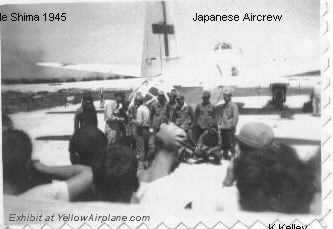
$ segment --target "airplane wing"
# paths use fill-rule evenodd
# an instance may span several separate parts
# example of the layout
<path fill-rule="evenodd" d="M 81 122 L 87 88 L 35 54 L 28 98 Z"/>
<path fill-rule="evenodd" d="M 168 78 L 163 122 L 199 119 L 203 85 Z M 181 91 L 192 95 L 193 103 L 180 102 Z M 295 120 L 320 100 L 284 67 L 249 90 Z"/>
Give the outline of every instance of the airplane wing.
<path fill-rule="evenodd" d="M 36 64 L 37 66 L 55 68 L 67 70 L 71 70 L 96 73 L 107 74 L 118 76 L 125 76 L 131 78 L 137 78 L 141 77 L 140 70 L 140 66 L 131 65 L 113 64 L 115 65 L 107 64 L 74 64 L 70 63 L 52 62 L 37 62 Z"/>

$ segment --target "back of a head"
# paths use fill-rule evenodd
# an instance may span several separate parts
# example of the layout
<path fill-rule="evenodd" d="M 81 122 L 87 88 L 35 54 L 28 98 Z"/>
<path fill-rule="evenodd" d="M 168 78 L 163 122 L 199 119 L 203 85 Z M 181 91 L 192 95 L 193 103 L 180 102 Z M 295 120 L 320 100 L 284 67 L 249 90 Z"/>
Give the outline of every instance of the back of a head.
<path fill-rule="evenodd" d="M 105 151 L 107 145 L 107 141 L 106 137 L 103 132 L 94 126 L 85 126 L 76 131 L 72 137 L 70 143 L 69 150 L 71 154 L 71 160 L 73 164 L 77 164 L 92 165 L 95 154 L 99 154 Z M 76 157 L 72 155 L 78 155 L 80 158 L 74 158 Z"/>
<path fill-rule="evenodd" d="M 91 93 L 87 91 L 88 92 L 84 92 L 82 96 L 82 101 L 93 101 L 93 98 Z"/>
<path fill-rule="evenodd" d="M 15 186 L 17 190 L 17 194 L 26 190 L 30 188 L 30 184 L 31 180 L 29 180 L 30 175 L 29 164 L 31 157 L 32 149 L 32 145 L 31 141 L 29 137 L 25 132 L 19 130 L 9 129 L 2 133 L 2 149 L 3 171 L 3 177 L 4 183 L 10 184 Z"/>
<path fill-rule="evenodd" d="M 111 145 L 103 154 L 97 155 L 93 168 L 94 182 L 96 190 L 97 198 L 100 200 L 116 202 L 123 202 L 127 203 L 130 202 L 132 195 L 138 188 L 139 184 L 137 176 L 137 170 L 138 164 L 135 153 L 127 146 L 119 145 Z"/>
<path fill-rule="evenodd" d="M 235 161 L 234 172 L 237 182 L 237 186 L 239 193 L 239 199 L 241 207 L 245 210 L 256 211 L 274 211 L 286 213 L 305 213 L 309 211 L 310 204 L 313 198 L 315 190 L 314 186 L 315 172 L 310 166 L 299 159 L 295 150 L 287 145 L 281 144 L 275 144 L 274 146 L 263 149 L 254 149 L 250 147 L 242 147 L 240 155 Z"/>
<path fill-rule="evenodd" d="M 85 92 L 82 97 L 82 110 L 85 112 L 95 112 L 96 110 L 93 102 L 93 98 L 90 92 Z"/>

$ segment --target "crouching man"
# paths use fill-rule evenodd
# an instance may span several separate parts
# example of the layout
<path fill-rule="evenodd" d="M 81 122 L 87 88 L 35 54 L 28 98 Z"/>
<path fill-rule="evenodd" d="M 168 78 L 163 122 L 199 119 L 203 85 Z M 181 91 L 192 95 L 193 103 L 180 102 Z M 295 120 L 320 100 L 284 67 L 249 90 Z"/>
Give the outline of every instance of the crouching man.
<path fill-rule="evenodd" d="M 202 162 L 211 162 L 214 164 L 220 164 L 221 156 L 220 157 L 221 143 L 221 138 L 218 132 L 216 125 L 212 122 L 210 123 L 209 124 L 208 129 L 200 136 L 196 147 L 195 152 L 196 157 L 200 158 Z"/>

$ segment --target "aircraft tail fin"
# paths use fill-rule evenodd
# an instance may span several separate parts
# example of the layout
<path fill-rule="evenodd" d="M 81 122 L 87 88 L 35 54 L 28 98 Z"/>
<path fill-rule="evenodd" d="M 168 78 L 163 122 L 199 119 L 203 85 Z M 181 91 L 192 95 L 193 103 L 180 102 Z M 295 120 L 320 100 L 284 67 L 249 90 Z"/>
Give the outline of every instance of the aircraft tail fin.
<path fill-rule="evenodd" d="M 144 36 L 142 57 L 141 64 L 141 75 L 145 77 L 152 77 L 161 75 L 166 62 L 171 60 L 177 58 L 176 51 L 175 29 L 172 21 L 172 17 L 170 14 L 170 7 L 169 2 L 147 2 L 146 12 L 144 26 Z"/>

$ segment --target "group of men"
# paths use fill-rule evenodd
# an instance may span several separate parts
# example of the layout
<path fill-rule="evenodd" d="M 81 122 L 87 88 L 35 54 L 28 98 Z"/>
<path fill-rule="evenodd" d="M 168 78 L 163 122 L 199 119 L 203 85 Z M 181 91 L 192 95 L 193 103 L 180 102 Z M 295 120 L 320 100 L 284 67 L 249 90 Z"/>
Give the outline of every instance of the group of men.
<path fill-rule="evenodd" d="M 150 155 L 155 151 L 154 141 L 154 137 L 159 130 L 162 123 L 173 123 L 184 130 L 187 134 L 189 143 L 194 146 L 197 156 L 202 156 L 207 158 L 213 148 L 216 162 L 220 161 L 222 156 L 226 159 L 230 159 L 230 153 L 234 155 L 235 133 L 239 114 L 237 105 L 231 101 L 232 95 L 232 88 L 224 88 L 223 93 L 224 103 L 214 106 L 210 100 L 211 95 L 209 91 L 204 91 L 202 95 L 202 102 L 196 106 L 195 110 L 185 102 L 185 97 L 174 90 L 167 94 L 162 91 L 158 91 L 157 100 L 147 106 L 145 97 L 139 93 L 135 96 L 133 105 L 127 106 L 122 93 L 117 93 L 114 101 L 107 103 L 105 107 L 105 133 L 108 139 L 108 144 L 113 144 L 124 138 L 131 139 L 132 144 L 136 151 L 140 161 L 149 161 Z"/>
<path fill-rule="evenodd" d="M 40 199 L 70 201 L 82 201 L 87 200 L 132 203 L 137 203 L 150 207 L 167 207 L 183 209 L 201 209 L 206 206 L 215 210 L 242 209 L 252 211 L 272 211 L 290 213 L 312 213 L 311 204 L 320 201 L 320 151 L 316 152 L 316 157 L 306 162 L 302 161 L 292 147 L 276 142 L 272 128 L 264 123 L 247 123 L 241 127 L 236 141 L 234 135 L 238 120 L 238 109 L 236 104 L 231 102 L 232 92 L 228 87 L 223 90 L 224 104 L 215 106 L 210 103 L 210 92 L 203 92 L 201 103 L 197 105 L 194 111 L 184 102 L 184 97 L 173 91 L 168 95 L 168 102 L 165 95 L 159 92 L 158 101 L 149 106 L 145 104 L 145 98 L 141 95 L 136 96 L 134 105 L 127 106 L 121 94 L 116 94 L 116 102 L 107 104 L 105 109 L 106 135 L 97 126 L 96 112 L 91 95 L 85 94 L 80 108 L 75 116 L 75 131 L 70 141 L 69 150 L 72 166 L 48 166 L 39 161 L 32 161 L 32 141 L 28 134 L 15 128 L 9 117 L 3 117 L 3 157 L 4 193 L 30 199 Z M 193 175 L 193 170 L 208 171 L 205 164 L 187 166 L 180 163 L 178 151 L 189 138 L 193 140 L 200 152 L 205 147 L 210 150 L 216 148 L 218 152 L 236 152 L 226 171 L 226 166 L 216 166 L 215 169 L 221 169 L 218 178 L 223 185 L 219 188 L 207 190 L 206 176 L 199 178 Z M 139 173 L 139 160 L 149 160 L 149 148 L 153 148 L 151 163 Z M 136 153 L 123 140 L 134 135 Z M 210 195 L 204 195 L 198 190 L 202 190 Z M 59 182 L 50 182 L 55 179 Z"/>

